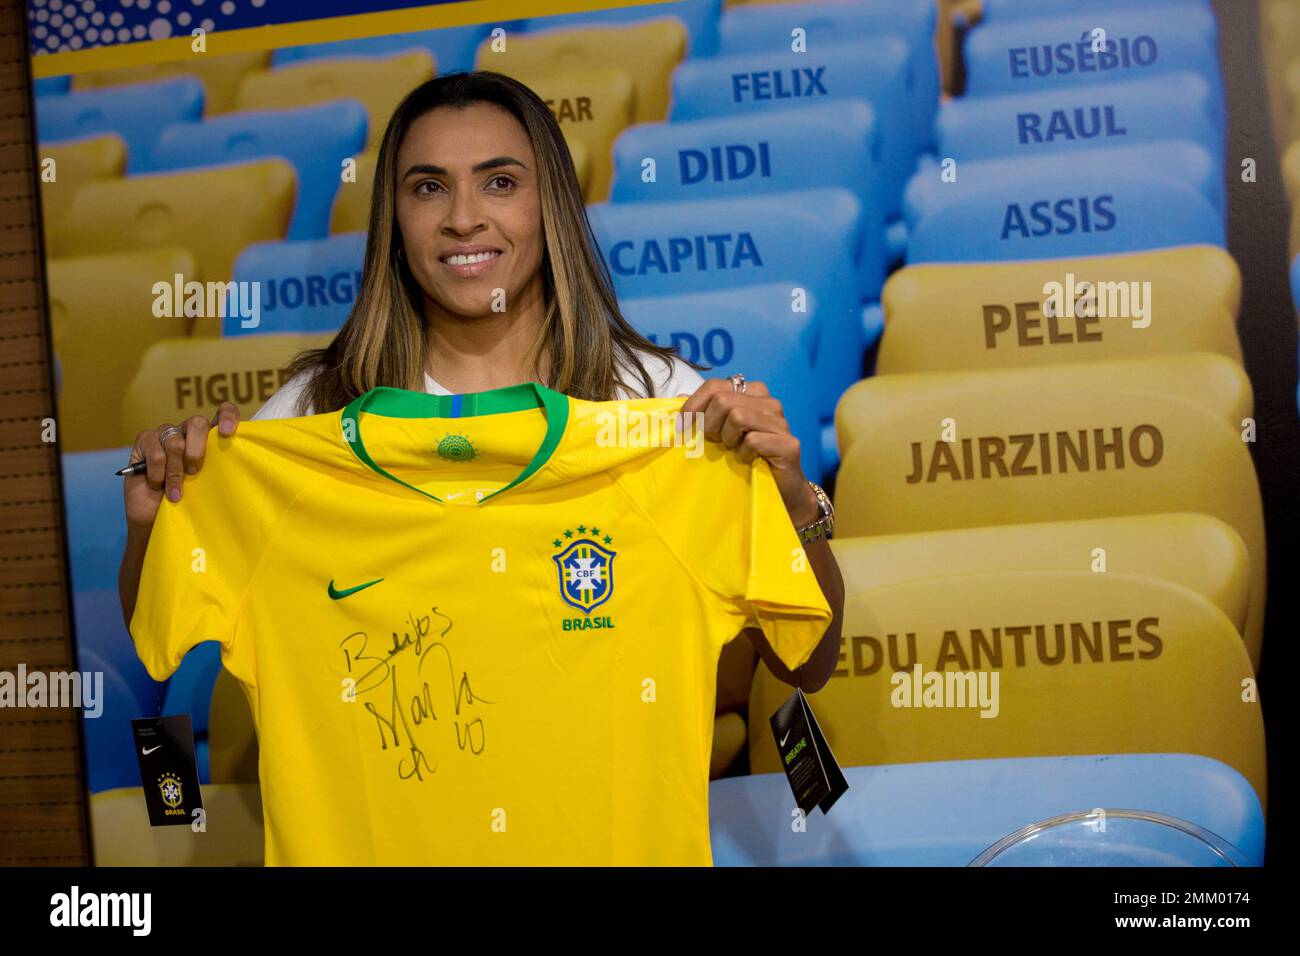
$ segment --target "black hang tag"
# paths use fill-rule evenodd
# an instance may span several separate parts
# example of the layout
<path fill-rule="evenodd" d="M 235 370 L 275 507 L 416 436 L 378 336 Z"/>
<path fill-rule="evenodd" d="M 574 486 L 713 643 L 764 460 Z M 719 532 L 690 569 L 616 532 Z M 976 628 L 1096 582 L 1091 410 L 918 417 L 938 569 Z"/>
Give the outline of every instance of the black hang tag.
<path fill-rule="evenodd" d="M 802 689 L 797 688 L 770 719 L 780 757 L 797 804 L 805 815 L 816 805 L 825 814 L 848 788 L 847 782 L 825 739 Z"/>
<path fill-rule="evenodd" d="M 188 714 L 132 719 L 132 726 L 145 797 L 152 826 L 191 825 L 195 809 L 202 810 L 202 805 L 191 720 Z"/>

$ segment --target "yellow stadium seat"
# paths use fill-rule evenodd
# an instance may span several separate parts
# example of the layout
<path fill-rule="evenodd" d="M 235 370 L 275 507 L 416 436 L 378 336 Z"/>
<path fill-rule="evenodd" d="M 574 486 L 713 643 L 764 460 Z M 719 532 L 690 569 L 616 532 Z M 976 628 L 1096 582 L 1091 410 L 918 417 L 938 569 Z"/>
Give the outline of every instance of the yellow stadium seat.
<path fill-rule="evenodd" d="M 1232 528 L 1219 519 L 1200 513 L 1166 513 L 1130 516 L 853 537 L 836 537 L 829 543 L 841 569 L 852 566 L 854 579 L 878 588 L 913 580 L 945 578 L 995 571 L 1082 571 L 1142 576 L 1172 582 L 1196 592 L 1213 604 L 1231 621 L 1239 634 L 1244 631 L 1248 610 L 1250 564 L 1246 545 Z"/>
<path fill-rule="evenodd" d="M 1240 271 L 1231 255 L 1217 246 L 1188 247 L 1122 255 L 999 263 L 922 264 L 906 267 L 892 274 L 881 294 L 886 323 L 876 368 L 878 374 L 1052 364 L 1203 350 L 1217 352 L 1240 363 L 1241 349 L 1235 326 L 1241 295 Z M 1091 283 L 1091 292 L 1077 301 L 1072 293 Z"/>
<path fill-rule="evenodd" d="M 1289 201 L 1293 207 L 1300 204 L 1300 138 L 1290 144 L 1283 156 L 1283 172 L 1284 182 Z"/>
<path fill-rule="evenodd" d="M 504 73 L 526 82 L 558 73 L 606 68 L 626 71 L 635 85 L 634 121 L 638 123 L 657 122 L 667 119 L 670 96 L 670 79 L 673 70 L 686 54 L 687 38 L 684 25 L 676 18 L 666 17 L 623 26 L 560 28 L 506 36 L 504 50 L 494 51 L 492 38 L 485 39 L 479 48 L 476 63 L 478 69 Z"/>
<path fill-rule="evenodd" d="M 839 668 L 826 686 L 809 698 L 836 760 L 847 766 L 995 758 L 1142 753 L 1192 753 L 1217 759 L 1240 771 L 1266 803 L 1264 730 L 1251 665 L 1234 628 L 1218 609 L 1195 592 L 1172 583 L 1137 576 L 1080 572 L 997 572 L 876 587 L 845 568 L 845 616 Z M 751 696 L 751 771 L 779 772 L 777 751 L 767 725 L 790 690 L 760 667 Z"/>
<path fill-rule="evenodd" d="M 139 431 L 167 422 L 177 423 L 195 414 L 212 415 L 221 401 L 228 400 L 238 405 L 242 419 L 252 416 L 285 379 L 284 366 L 303 349 L 322 347 L 332 338 L 332 333 L 312 335 L 269 334 L 218 338 L 171 339 L 157 343 L 146 352 L 123 400 L 122 431 L 111 445 L 130 445 Z"/>
<path fill-rule="evenodd" d="M 153 284 L 159 281 L 171 282 L 176 273 L 192 277 L 196 272 L 194 258 L 186 249 L 159 247 L 126 253 L 50 259 L 47 266 L 51 328 L 62 365 L 62 384 L 58 404 L 61 446 L 66 453 L 116 447 L 123 432 L 120 400 L 138 367 L 144 352 L 159 340 L 187 335 L 190 321 L 183 316 L 155 316 Z"/>
<path fill-rule="evenodd" d="M 1300 56 L 1296 56 L 1287 64 L 1282 75 L 1282 85 L 1283 107 L 1286 111 L 1285 125 L 1281 126 L 1278 131 L 1279 144 L 1289 143 L 1300 137 Z"/>
<path fill-rule="evenodd" d="M 566 139 L 572 158 L 578 183 L 586 202 L 597 202 L 592 187 L 591 151 L 585 142 L 576 138 L 570 140 Z"/>
<path fill-rule="evenodd" d="M 295 203 L 296 179 L 292 165 L 279 158 L 182 172 L 133 176 L 90 183 L 77 191 L 69 215 L 78 228 L 65 231 L 53 255 L 74 256 L 179 244 L 194 254 L 202 280 L 229 282 L 237 254 L 250 243 L 285 238 Z M 195 322 L 195 334 L 218 335 L 220 320 L 209 315 Z"/>
<path fill-rule="evenodd" d="M 74 76 L 71 87 L 76 91 L 164 79 L 184 75 L 191 75 L 199 79 L 205 86 L 204 115 L 211 116 L 235 109 L 234 101 L 239 84 L 245 75 L 267 69 L 271 61 L 271 49 L 222 54 L 194 53 L 181 60 L 165 63 L 138 65 L 99 70 Z"/>
<path fill-rule="evenodd" d="M 729 713 L 716 716 L 710 762 L 710 779 L 719 779 L 745 749 L 747 738 L 747 729 L 744 717 L 737 713 Z"/>
<path fill-rule="evenodd" d="M 261 794 L 257 784 L 212 784 L 204 784 L 201 789 L 204 806 L 204 829 L 196 832 L 192 826 L 150 826 L 143 790 L 139 787 L 124 787 L 91 794 L 89 802 L 91 836 L 95 866 L 264 866 L 264 842 Z"/>
<path fill-rule="evenodd" d="M 1202 353 L 1031 368 L 877 376 L 854 384 L 837 406 L 836 427 L 843 458 L 835 492 L 838 534 L 852 536 L 1182 511 L 1205 513 L 1222 519 L 1240 535 L 1250 556 L 1250 602 L 1243 636 L 1252 661 L 1258 664 L 1264 611 L 1266 555 L 1260 491 L 1240 423 L 1250 412 L 1250 387 L 1240 366 L 1221 355 Z"/>
<path fill-rule="evenodd" d="M 101 180 L 121 178 L 126 171 L 126 144 L 117 134 L 102 134 L 80 140 L 53 144 L 40 144 L 38 148 L 38 174 L 41 191 L 42 219 L 47 253 L 53 255 L 64 242 L 64 234 L 74 227 L 69 223 L 68 216 L 76 192 L 84 185 Z M 54 180 L 46 181 L 45 162 L 48 158 L 54 161 L 51 170 Z"/>
<path fill-rule="evenodd" d="M 395 109 L 408 92 L 434 75 L 435 66 L 432 56 L 424 50 L 409 50 L 389 57 L 344 57 L 314 60 L 249 74 L 242 79 L 235 98 L 235 108 L 254 110 L 298 107 L 343 98 L 356 99 L 366 107 L 369 118 L 367 146 L 377 146 Z"/>
<path fill-rule="evenodd" d="M 368 230 L 372 188 L 379 148 L 375 147 L 356 155 L 356 182 L 341 182 L 336 194 L 331 214 L 330 229 L 331 234 Z"/>
<path fill-rule="evenodd" d="M 213 782 L 232 784 L 256 783 L 259 778 L 259 749 L 255 726 L 246 694 L 239 682 L 224 667 L 219 670 L 213 692 L 208 731 L 210 776 Z"/>
<path fill-rule="evenodd" d="M 618 135 L 632 123 L 636 96 L 633 80 L 625 71 L 593 68 L 588 70 L 566 70 L 516 76 L 546 101 L 554 114 L 577 165 L 578 153 L 586 153 L 588 168 L 584 199 L 589 203 L 608 199 L 612 173 L 612 145 Z"/>
<path fill-rule="evenodd" d="M 1260 38 L 1264 71 L 1267 83 L 1274 134 L 1280 146 L 1287 142 L 1287 131 L 1298 104 L 1287 97 L 1285 77 L 1288 65 L 1300 59 L 1300 5 L 1291 0 L 1265 0 L 1260 7 Z"/>

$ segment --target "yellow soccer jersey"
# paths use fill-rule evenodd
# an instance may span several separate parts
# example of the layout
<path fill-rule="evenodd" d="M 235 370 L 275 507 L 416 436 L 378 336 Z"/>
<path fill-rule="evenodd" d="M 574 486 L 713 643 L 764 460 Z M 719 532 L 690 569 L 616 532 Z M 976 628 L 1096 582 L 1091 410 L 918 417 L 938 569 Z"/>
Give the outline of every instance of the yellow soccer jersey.
<path fill-rule="evenodd" d="M 719 649 L 748 625 L 761 627 L 780 659 L 792 669 L 808 659 L 832 616 L 765 461 L 742 465 L 731 451 L 695 432 L 671 429 L 684 398 L 588 403 L 533 383 L 484 392 L 441 396 L 377 387 L 338 413 L 243 423 L 230 439 L 212 434 L 206 461 L 177 504 L 163 500 L 150 540 L 131 633 L 139 656 L 154 679 L 165 680 L 195 643 L 220 641 L 224 666 L 242 683 L 257 727 L 267 865 L 710 865 L 708 778 Z"/>

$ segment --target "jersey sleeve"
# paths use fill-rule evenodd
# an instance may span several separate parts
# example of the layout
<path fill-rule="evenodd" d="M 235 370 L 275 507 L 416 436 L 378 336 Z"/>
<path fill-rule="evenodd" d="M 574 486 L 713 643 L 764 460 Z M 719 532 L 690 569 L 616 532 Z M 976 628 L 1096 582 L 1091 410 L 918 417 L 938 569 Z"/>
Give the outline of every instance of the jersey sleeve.
<path fill-rule="evenodd" d="M 661 526 L 679 557 L 730 617 L 736 629 L 722 639 L 729 642 L 743 627 L 758 626 L 784 665 L 792 670 L 806 661 L 820 641 L 832 619 L 832 612 L 795 530 L 768 463 L 760 458 L 748 465 L 739 461 L 733 452 L 715 442 L 706 442 L 699 458 L 685 458 L 680 449 L 673 451 L 672 486 L 656 488 Z"/>
<path fill-rule="evenodd" d="M 130 632 L 138 656 L 153 679 L 161 681 L 171 676 L 189 650 L 203 641 L 219 641 L 224 658 L 235 650 L 235 621 L 243 598 L 266 544 L 271 497 L 265 481 L 268 469 L 263 454 L 239 434 L 225 438 L 211 433 L 205 462 L 197 474 L 186 477 L 180 502 L 162 499 L 149 540 Z"/>

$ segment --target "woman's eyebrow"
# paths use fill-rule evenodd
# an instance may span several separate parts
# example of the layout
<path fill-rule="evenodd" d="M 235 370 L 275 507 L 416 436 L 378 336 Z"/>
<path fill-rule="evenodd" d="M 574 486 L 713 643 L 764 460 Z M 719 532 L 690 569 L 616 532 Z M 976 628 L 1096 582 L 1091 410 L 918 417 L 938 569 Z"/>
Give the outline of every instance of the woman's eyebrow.
<path fill-rule="evenodd" d="M 481 162 L 472 167 L 471 172 L 476 173 L 486 170 L 509 166 L 518 166 L 526 170 L 527 166 L 517 159 L 507 156 L 499 156 Z M 444 175 L 449 171 L 444 167 L 431 164 L 417 164 L 410 167 L 401 178 L 405 179 L 415 174 Z"/>

